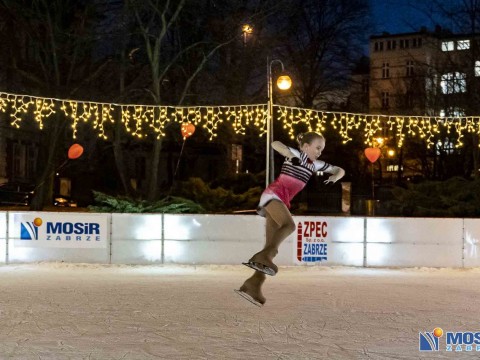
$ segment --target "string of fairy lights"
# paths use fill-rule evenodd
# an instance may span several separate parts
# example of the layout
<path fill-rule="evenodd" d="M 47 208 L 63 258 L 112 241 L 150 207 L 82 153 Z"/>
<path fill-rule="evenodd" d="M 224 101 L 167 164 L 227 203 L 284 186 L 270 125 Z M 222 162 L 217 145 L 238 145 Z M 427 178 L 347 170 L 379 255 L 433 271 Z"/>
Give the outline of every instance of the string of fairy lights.
<path fill-rule="evenodd" d="M 190 123 L 205 130 L 210 140 L 217 137 L 220 124 L 229 123 L 236 134 L 245 135 L 248 128 L 253 127 L 257 129 L 260 137 L 266 133 L 269 117 L 267 104 L 220 106 L 164 106 L 106 103 L 50 98 L 0 92 L 0 112 L 8 115 L 10 125 L 19 129 L 25 121 L 33 120 L 43 130 L 45 120 L 50 120 L 60 113 L 71 123 L 72 135 L 76 139 L 80 124 L 87 124 L 102 139 L 108 139 L 109 128 L 118 121 L 129 135 L 141 139 L 151 135 L 159 139 L 165 135 L 166 126 L 172 123 L 186 124 Z M 460 117 L 384 115 L 378 114 L 363 114 L 317 110 L 279 105 L 273 105 L 273 117 L 276 122 L 280 121 L 288 135 L 293 139 L 298 130 L 323 132 L 329 124 L 340 136 L 344 144 L 350 141 L 360 132 L 367 146 L 374 146 L 375 138 L 388 132 L 395 138 L 398 148 L 404 144 L 406 137 L 418 137 L 431 147 L 442 130 L 456 139 L 455 147 L 461 147 L 466 133 L 474 133 L 480 135 L 480 116 Z"/>

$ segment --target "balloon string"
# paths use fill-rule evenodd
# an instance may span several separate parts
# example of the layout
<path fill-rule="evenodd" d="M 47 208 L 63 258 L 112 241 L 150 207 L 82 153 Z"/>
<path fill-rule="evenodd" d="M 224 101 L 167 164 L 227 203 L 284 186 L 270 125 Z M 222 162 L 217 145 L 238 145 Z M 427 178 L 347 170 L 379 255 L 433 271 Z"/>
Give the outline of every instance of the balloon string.
<path fill-rule="evenodd" d="M 179 156 L 176 166 L 176 168 L 173 176 L 173 180 L 175 179 L 177 172 L 178 171 L 181 158 L 182 154 L 183 154 L 184 146 L 186 141 L 186 137 L 184 137 L 184 139 Z"/>
<path fill-rule="evenodd" d="M 60 166 L 53 170 L 53 172 L 48 175 L 43 181 L 36 185 L 34 189 L 32 191 L 34 192 L 41 186 L 53 175 L 61 169 L 66 165 L 69 159 L 66 159 Z"/>
<path fill-rule="evenodd" d="M 372 179 L 372 200 L 376 199 L 375 198 L 375 193 L 374 176 L 374 163 L 371 163 Z"/>

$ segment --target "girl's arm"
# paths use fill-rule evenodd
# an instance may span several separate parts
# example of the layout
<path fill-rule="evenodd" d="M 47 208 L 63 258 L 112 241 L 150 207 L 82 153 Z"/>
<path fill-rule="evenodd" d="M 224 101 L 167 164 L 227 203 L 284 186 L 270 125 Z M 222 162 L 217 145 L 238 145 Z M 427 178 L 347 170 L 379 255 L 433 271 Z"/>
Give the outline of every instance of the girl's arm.
<path fill-rule="evenodd" d="M 282 155 L 290 160 L 293 158 L 298 158 L 299 155 L 294 153 L 291 148 L 288 147 L 279 141 L 273 141 L 271 145 L 273 149 L 280 153 Z"/>
<path fill-rule="evenodd" d="M 342 178 L 345 174 L 345 173 L 344 169 L 341 168 L 333 165 L 329 165 L 329 167 L 324 171 L 332 175 L 323 183 L 327 184 L 330 183 L 334 183 Z"/>
<path fill-rule="evenodd" d="M 316 167 L 316 171 L 322 171 L 332 175 L 324 182 L 325 184 L 330 183 L 334 183 L 340 179 L 345 175 L 345 171 L 341 168 L 340 167 L 329 164 L 321 160 L 316 160 L 315 163 Z"/>

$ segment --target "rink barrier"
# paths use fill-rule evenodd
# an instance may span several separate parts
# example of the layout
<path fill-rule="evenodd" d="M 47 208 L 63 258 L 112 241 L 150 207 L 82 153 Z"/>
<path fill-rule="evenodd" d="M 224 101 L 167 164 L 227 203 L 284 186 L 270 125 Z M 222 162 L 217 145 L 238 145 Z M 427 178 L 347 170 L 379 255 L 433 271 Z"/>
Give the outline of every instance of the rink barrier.
<path fill-rule="evenodd" d="M 28 212 L 0 212 L 0 263 L 6 264 L 48 261 L 80 263 L 128 264 L 239 264 L 261 249 L 265 241 L 265 219 L 255 215 L 222 215 L 200 214 L 188 215 L 166 214 L 119 214 Z M 374 267 L 447 267 L 460 268 L 480 266 L 478 244 L 480 237 L 480 219 L 454 218 L 392 218 L 341 216 L 293 216 L 297 229 L 282 244 L 275 261 L 279 265 L 310 265 Z"/>

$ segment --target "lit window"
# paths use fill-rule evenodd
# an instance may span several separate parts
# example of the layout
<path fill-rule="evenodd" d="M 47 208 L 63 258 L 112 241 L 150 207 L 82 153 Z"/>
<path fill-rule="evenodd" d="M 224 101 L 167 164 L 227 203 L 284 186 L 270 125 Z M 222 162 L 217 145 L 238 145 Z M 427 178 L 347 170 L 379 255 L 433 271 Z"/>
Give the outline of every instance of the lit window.
<path fill-rule="evenodd" d="M 440 83 L 443 94 L 464 93 L 467 91 L 466 84 L 466 73 L 454 72 L 456 73 L 447 73 L 442 75 L 441 79 L 441 83 Z"/>
<path fill-rule="evenodd" d="M 454 45 L 454 41 L 445 41 L 443 42 L 442 43 L 442 51 L 453 51 L 455 47 Z"/>
<path fill-rule="evenodd" d="M 480 61 L 476 60 L 478 61 L 475 61 L 475 67 L 474 72 L 476 77 L 480 76 Z"/>
<path fill-rule="evenodd" d="M 460 50 L 466 50 L 470 48 L 470 40 L 459 40 L 457 43 L 457 49 Z"/>
<path fill-rule="evenodd" d="M 440 117 L 464 117 L 465 115 L 465 110 L 461 108 L 457 107 L 448 107 L 450 108 L 440 110 Z"/>

